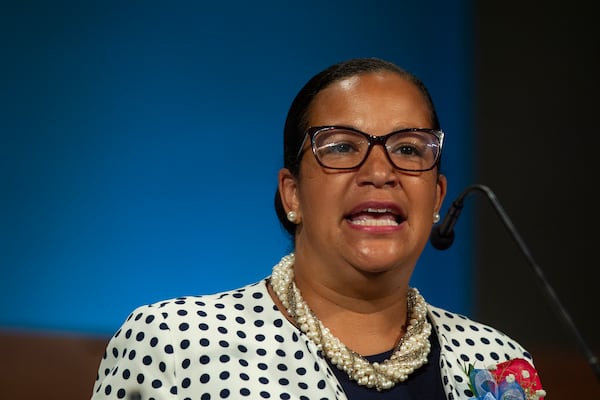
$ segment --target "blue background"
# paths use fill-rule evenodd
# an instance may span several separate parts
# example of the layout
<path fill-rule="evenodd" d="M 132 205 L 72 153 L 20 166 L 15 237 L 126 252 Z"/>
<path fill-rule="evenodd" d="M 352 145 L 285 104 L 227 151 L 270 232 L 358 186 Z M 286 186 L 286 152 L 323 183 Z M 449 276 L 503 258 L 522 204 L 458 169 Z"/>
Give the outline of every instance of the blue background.
<path fill-rule="evenodd" d="M 23 2 L 5 6 L 0 19 L 2 42 L 0 125 L 0 328 L 111 334 L 135 306 L 181 295 L 209 293 L 241 286 L 267 276 L 275 263 L 291 248 L 277 221 L 272 205 L 277 173 L 282 163 L 282 128 L 288 106 L 298 90 L 313 74 L 333 63 L 352 57 L 379 57 L 393 61 L 419 76 L 429 87 L 447 137 L 442 171 L 449 177 L 449 192 L 444 209 L 471 181 L 471 57 L 468 5 L 465 1 L 427 0 L 413 3 L 393 1 L 346 1 L 289 3 L 232 1 L 219 3 L 187 2 Z M 412 280 L 431 303 L 470 314 L 472 253 L 466 237 L 446 252 L 438 252 L 428 245 Z M 457 227 L 457 235 L 469 236 L 471 218 L 467 213 Z"/>

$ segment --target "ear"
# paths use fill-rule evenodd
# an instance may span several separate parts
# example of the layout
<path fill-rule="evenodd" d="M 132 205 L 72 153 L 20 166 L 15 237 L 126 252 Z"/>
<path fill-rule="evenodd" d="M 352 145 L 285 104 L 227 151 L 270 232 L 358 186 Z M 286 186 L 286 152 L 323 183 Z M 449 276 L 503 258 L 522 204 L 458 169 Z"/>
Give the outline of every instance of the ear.
<path fill-rule="evenodd" d="M 436 185 L 437 185 L 436 192 L 435 207 L 435 211 L 438 212 L 440 211 L 442 204 L 447 192 L 447 179 L 444 174 L 440 174 L 438 177 Z"/>
<path fill-rule="evenodd" d="M 278 188 L 279 192 L 285 212 L 295 211 L 298 219 L 301 219 L 300 201 L 299 201 L 297 180 L 287 168 L 283 168 L 279 171 L 278 178 Z"/>

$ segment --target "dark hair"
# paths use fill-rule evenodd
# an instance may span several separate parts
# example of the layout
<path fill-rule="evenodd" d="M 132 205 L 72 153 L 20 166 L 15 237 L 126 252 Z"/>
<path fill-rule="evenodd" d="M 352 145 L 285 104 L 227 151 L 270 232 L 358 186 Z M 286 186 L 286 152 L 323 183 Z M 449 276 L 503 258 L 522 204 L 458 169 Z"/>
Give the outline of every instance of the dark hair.
<path fill-rule="evenodd" d="M 414 75 L 392 63 L 378 58 L 355 58 L 332 65 L 314 76 L 303 86 L 294 99 L 288 112 L 284 128 L 284 150 L 283 157 L 284 165 L 294 176 L 298 176 L 300 161 L 298 154 L 308 127 L 308 115 L 309 109 L 316 95 L 321 91 L 336 82 L 349 77 L 372 72 L 387 71 L 397 74 L 415 85 L 422 93 L 430 109 L 432 129 L 440 129 L 440 125 L 432 99 L 425 85 Z M 293 237 L 295 236 L 296 225 L 288 220 L 278 190 L 275 194 L 275 210 L 279 220 L 284 229 Z"/>

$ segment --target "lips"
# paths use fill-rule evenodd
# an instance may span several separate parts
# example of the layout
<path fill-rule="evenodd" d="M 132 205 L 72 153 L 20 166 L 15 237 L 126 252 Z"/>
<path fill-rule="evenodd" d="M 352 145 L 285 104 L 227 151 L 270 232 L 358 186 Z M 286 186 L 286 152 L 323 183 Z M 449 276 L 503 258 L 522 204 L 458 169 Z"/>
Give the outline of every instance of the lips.
<path fill-rule="evenodd" d="M 345 218 L 349 222 L 354 225 L 367 226 L 397 226 L 405 220 L 405 215 L 397 206 L 392 204 L 371 203 L 369 204 L 363 204 L 353 209 Z"/>

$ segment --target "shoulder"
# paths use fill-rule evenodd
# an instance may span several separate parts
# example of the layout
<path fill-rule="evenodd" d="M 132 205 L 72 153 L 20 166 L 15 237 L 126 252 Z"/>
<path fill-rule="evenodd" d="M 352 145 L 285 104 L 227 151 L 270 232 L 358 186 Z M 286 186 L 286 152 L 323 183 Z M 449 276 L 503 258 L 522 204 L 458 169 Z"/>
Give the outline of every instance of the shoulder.
<path fill-rule="evenodd" d="M 442 332 L 455 332 L 457 333 L 464 332 L 468 334 L 475 332 L 487 332 L 495 336 L 499 335 L 504 336 L 502 332 L 497 329 L 483 323 L 475 321 L 464 315 L 446 310 L 441 308 L 430 305 L 428 305 L 429 313 L 436 327 Z"/>
<path fill-rule="evenodd" d="M 472 394 L 468 385 L 466 371 L 471 364 L 476 368 L 487 368 L 505 361 L 518 358 L 526 360 L 533 365 L 532 356 L 518 342 L 501 331 L 488 325 L 473 320 L 463 315 L 428 305 L 429 315 L 440 343 L 440 366 L 446 392 L 454 399 L 472 398 Z"/>
<path fill-rule="evenodd" d="M 158 301 L 150 304 L 144 305 L 138 308 L 168 309 L 173 308 L 180 308 L 181 305 L 201 304 L 209 304 L 213 305 L 219 303 L 229 303 L 238 301 L 243 298 L 252 298 L 259 299 L 268 293 L 265 285 L 266 278 L 257 282 L 239 288 L 208 294 L 182 296 Z"/>
<path fill-rule="evenodd" d="M 180 297 L 162 300 L 154 303 L 139 306 L 131 312 L 110 340 L 108 352 L 116 358 L 123 356 L 125 350 L 148 345 L 153 348 L 159 343 L 169 349 L 168 355 L 173 355 L 173 344 L 177 344 L 181 348 L 187 347 L 191 340 L 190 336 L 192 332 L 200 332 L 205 335 L 209 335 L 216 331 L 225 331 L 234 334 L 237 330 L 232 328 L 250 321 L 254 324 L 259 324 L 261 319 L 273 320 L 273 303 L 268 294 L 264 280 L 236 289 L 212 294 Z"/>
<path fill-rule="evenodd" d="M 475 321 L 463 315 L 429 305 L 429 313 L 439 337 L 443 348 L 463 351 L 468 354 L 473 354 L 473 359 L 467 356 L 461 357 L 467 362 L 483 362 L 487 360 L 494 362 L 500 362 L 516 357 L 525 358 L 531 361 L 531 356 L 517 341 L 501 331 L 489 325 Z"/>
<path fill-rule="evenodd" d="M 113 341 L 119 341 L 134 339 L 136 334 L 142 337 L 151 334 L 166 338 L 175 335 L 180 335 L 193 328 L 209 330 L 224 324 L 230 325 L 235 315 L 247 315 L 248 311 L 253 310 L 255 315 L 257 310 L 269 310 L 273 303 L 266 288 L 265 279 L 261 281 L 236 289 L 210 294 L 185 296 L 166 299 L 149 304 L 138 306 L 131 312 L 113 336 Z"/>
<path fill-rule="evenodd" d="M 249 306 L 259 307 L 268 304 L 269 297 L 265 284 L 265 279 L 240 288 L 209 294 L 184 296 L 161 300 L 153 303 L 139 306 L 132 311 L 127 318 L 126 322 L 145 320 L 147 323 L 159 321 L 165 322 L 175 320 L 181 317 L 216 315 L 222 312 L 226 312 L 228 308 L 243 309 Z"/>

